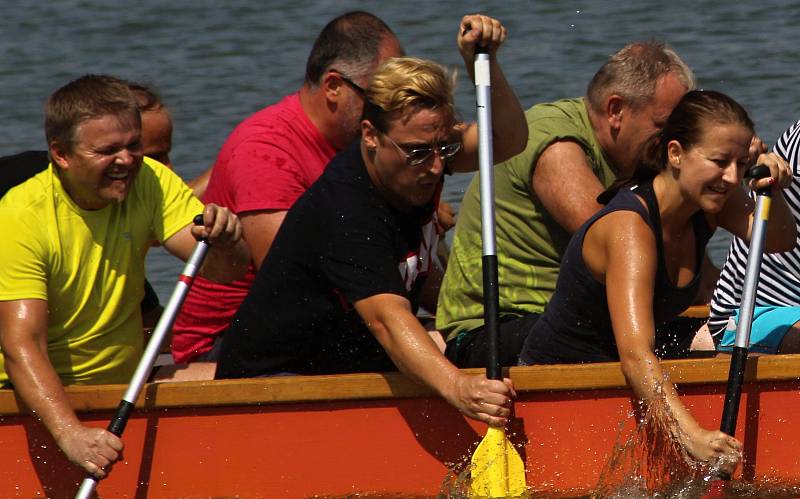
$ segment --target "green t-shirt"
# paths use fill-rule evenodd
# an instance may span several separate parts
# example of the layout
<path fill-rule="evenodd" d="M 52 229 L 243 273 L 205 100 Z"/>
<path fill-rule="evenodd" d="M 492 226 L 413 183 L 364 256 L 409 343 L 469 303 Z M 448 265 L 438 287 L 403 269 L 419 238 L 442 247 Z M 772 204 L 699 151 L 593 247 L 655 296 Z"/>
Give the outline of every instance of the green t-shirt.
<path fill-rule="evenodd" d="M 571 236 L 547 212 L 530 187 L 533 170 L 540 155 L 551 143 L 561 140 L 575 141 L 583 148 L 594 173 L 605 187 L 617 179 L 594 134 L 583 99 L 578 98 L 537 105 L 526 111 L 529 133 L 527 147 L 522 153 L 496 166 L 494 171 L 496 232 L 499 278 L 500 316 L 521 316 L 532 312 L 541 313 L 554 291 L 562 256 Z M 439 296 L 436 325 L 450 340 L 459 333 L 473 330 L 483 325 L 483 288 L 481 264 L 482 254 L 479 176 L 475 175 L 462 201 L 447 269 Z"/>

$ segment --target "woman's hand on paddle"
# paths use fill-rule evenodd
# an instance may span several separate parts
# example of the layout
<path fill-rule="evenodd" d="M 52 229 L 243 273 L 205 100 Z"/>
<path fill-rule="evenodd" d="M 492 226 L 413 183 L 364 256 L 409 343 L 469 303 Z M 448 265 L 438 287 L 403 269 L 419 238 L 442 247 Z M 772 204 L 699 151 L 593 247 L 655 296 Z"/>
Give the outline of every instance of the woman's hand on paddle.
<path fill-rule="evenodd" d="M 196 239 L 207 238 L 212 247 L 223 248 L 233 248 L 241 238 L 242 234 L 242 228 L 241 223 L 237 215 L 227 208 L 210 203 L 205 208 L 203 212 L 203 225 L 198 225 L 192 226 L 191 231 L 193 235 Z"/>
<path fill-rule="evenodd" d="M 80 425 L 69 428 L 59 435 L 56 442 L 69 460 L 82 468 L 88 473 L 99 479 L 103 478 L 107 475 L 104 468 L 119 459 L 124 446 L 123 442 L 115 435 L 101 428 L 93 428 Z"/>
<path fill-rule="evenodd" d="M 756 180 L 750 180 L 750 187 L 754 189 L 759 189 L 766 188 L 771 186 L 773 192 L 787 187 L 793 182 L 793 173 L 787 161 L 775 153 L 764 153 L 759 155 L 755 164 L 766 165 L 770 170 L 770 176 Z"/>
<path fill-rule="evenodd" d="M 472 61 L 474 58 L 475 50 L 477 46 L 487 47 L 490 55 L 493 56 L 505 40 L 506 36 L 506 30 L 499 20 L 484 15 L 476 14 L 464 16 L 461 21 L 457 41 L 459 49 L 465 61 Z"/>
<path fill-rule="evenodd" d="M 487 379 L 485 375 L 477 376 L 462 374 L 456 379 L 455 394 L 455 399 L 450 402 L 467 416 L 495 427 L 501 427 L 505 425 L 511 413 L 512 403 L 516 396 L 511 380 L 506 378 L 501 381 Z"/>
<path fill-rule="evenodd" d="M 742 444 L 736 439 L 718 430 L 707 430 L 699 427 L 697 430 L 685 435 L 684 445 L 688 453 L 694 458 L 700 461 L 717 464 L 720 470 L 731 474 L 742 457 Z"/>

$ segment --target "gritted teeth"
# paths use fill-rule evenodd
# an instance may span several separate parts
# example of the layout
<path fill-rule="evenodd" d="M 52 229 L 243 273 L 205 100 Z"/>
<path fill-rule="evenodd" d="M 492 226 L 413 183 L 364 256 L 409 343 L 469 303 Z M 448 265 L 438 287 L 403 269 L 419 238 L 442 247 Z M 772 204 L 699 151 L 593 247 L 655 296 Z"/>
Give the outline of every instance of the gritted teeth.
<path fill-rule="evenodd" d="M 124 170 L 122 171 L 112 172 L 108 172 L 106 175 L 111 178 L 117 180 L 122 180 L 128 177 L 128 176 L 130 172 L 128 170 Z"/>

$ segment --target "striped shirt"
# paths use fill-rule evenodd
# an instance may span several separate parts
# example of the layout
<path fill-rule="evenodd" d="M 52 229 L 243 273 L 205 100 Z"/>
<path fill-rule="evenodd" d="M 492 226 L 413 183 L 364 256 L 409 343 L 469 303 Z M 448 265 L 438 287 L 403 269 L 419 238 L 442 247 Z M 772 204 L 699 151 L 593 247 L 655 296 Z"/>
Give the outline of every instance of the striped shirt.
<path fill-rule="evenodd" d="M 783 253 L 765 253 L 762 260 L 758 286 L 755 301 L 756 306 L 800 306 L 800 248 L 796 243 L 794 250 Z M 709 329 L 716 340 L 720 340 L 729 318 L 740 306 L 748 252 L 748 243 L 737 237 L 733 237 L 728 255 L 712 298 L 710 309 Z M 794 176 L 792 184 L 782 192 L 791 210 L 797 225 L 800 221 L 800 120 L 786 130 L 774 146 L 773 151 L 788 161 Z"/>

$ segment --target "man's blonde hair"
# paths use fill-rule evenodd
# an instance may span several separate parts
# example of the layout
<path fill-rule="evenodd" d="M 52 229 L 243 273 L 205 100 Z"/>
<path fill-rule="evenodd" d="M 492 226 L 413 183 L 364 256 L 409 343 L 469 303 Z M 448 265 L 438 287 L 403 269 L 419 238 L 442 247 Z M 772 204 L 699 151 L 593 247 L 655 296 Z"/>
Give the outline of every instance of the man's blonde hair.
<path fill-rule="evenodd" d="M 672 48 L 662 42 L 652 41 L 630 43 L 611 56 L 590 81 L 587 91 L 587 100 L 590 107 L 596 112 L 602 112 L 606 99 L 613 94 L 619 95 L 629 105 L 635 108 L 648 104 L 654 97 L 657 82 L 668 73 L 673 72 L 688 91 L 695 88 L 695 79 L 691 70 Z"/>
<path fill-rule="evenodd" d="M 391 114 L 401 114 L 410 109 L 433 109 L 442 111 L 455 121 L 456 115 L 453 97 L 457 77 L 456 73 L 433 61 L 410 57 L 400 57 L 387 60 L 377 68 L 366 91 L 366 100 L 362 119 L 369 120 L 379 131 L 386 132 Z"/>

